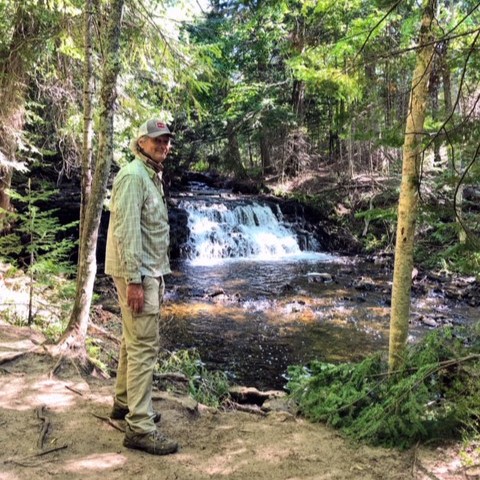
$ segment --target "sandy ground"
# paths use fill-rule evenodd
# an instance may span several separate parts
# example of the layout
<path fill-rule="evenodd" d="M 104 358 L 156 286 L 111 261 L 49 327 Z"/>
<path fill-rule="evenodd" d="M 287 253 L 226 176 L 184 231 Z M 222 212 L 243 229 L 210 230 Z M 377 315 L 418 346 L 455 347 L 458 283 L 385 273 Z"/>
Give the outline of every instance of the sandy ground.
<path fill-rule="evenodd" d="M 107 418 L 112 400 L 113 381 L 91 377 L 85 379 L 70 362 L 52 374 L 57 361 L 42 351 L 43 336 L 27 328 L 14 327 L 0 322 L 0 480 L 61 479 L 97 479 L 108 480 L 128 478 L 166 480 L 234 479 L 303 480 L 363 479 L 472 480 L 478 477 L 474 469 L 461 467 L 457 445 L 430 449 L 422 447 L 403 452 L 352 444 L 340 436 L 338 432 L 319 424 L 312 424 L 285 412 L 272 412 L 265 416 L 237 411 L 213 411 L 203 407 L 187 397 L 179 397 L 155 391 L 155 407 L 162 412 L 161 431 L 179 441 L 181 448 L 177 454 L 159 458 L 142 452 L 129 450 L 122 446 L 124 422 L 109 422 Z"/>

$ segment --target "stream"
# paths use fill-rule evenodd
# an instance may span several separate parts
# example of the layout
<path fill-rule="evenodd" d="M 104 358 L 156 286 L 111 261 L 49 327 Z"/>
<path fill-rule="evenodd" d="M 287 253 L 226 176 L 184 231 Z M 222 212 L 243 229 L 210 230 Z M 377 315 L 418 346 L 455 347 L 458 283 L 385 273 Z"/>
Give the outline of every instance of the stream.
<path fill-rule="evenodd" d="M 306 238 L 302 230 L 301 241 L 294 225 L 285 223 L 281 212 L 251 200 L 226 201 L 202 198 L 197 200 L 187 198 L 182 205 L 189 213 L 189 238 L 184 247 L 185 258 L 171 262 L 173 273 L 166 277 L 166 293 L 162 316 L 162 338 L 166 349 L 196 349 L 209 369 L 226 371 L 232 382 L 264 389 L 281 389 L 286 383 L 287 366 L 295 364 L 305 364 L 313 358 L 331 362 L 360 360 L 370 353 L 387 350 L 392 272 L 390 263 L 366 258 L 338 256 L 319 251 L 320 246 L 315 238 Z M 447 299 L 438 288 L 427 287 L 413 297 L 409 340 L 414 341 L 436 326 L 448 324 L 464 324 L 477 317 L 476 308 Z"/>

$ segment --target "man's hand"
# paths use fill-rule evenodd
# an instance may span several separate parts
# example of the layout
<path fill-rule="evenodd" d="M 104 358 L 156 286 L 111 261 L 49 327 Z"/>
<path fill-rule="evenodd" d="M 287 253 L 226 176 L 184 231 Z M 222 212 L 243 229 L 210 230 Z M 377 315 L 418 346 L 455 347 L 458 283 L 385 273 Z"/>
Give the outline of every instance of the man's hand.
<path fill-rule="evenodd" d="M 144 292 L 142 284 L 128 284 L 126 294 L 127 292 L 127 303 L 134 313 L 141 313 L 143 309 L 144 305 Z"/>

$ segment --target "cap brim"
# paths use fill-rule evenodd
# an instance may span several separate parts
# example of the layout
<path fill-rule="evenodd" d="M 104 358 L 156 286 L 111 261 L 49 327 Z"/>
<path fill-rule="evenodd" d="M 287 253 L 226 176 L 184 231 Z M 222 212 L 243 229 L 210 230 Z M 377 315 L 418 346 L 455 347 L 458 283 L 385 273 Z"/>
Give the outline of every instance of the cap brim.
<path fill-rule="evenodd" d="M 162 133 L 164 132 L 155 132 L 145 135 L 151 138 L 156 138 L 160 136 L 165 136 L 174 137 L 175 135 L 174 133 L 170 132 L 166 133 L 168 132 Z"/>

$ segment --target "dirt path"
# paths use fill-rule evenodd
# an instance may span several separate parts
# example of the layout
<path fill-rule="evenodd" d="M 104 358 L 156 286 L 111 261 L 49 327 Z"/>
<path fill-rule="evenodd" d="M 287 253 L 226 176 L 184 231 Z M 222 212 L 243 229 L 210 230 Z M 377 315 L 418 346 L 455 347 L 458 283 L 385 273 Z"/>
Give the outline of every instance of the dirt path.
<path fill-rule="evenodd" d="M 190 399 L 155 392 L 155 407 L 162 412 L 161 430 L 168 435 L 177 439 L 181 446 L 179 453 L 165 457 L 156 457 L 122 447 L 124 422 L 110 423 L 97 417 L 109 415 L 113 381 L 93 378 L 84 379 L 70 364 L 51 375 L 56 362 L 48 355 L 33 352 L 44 339 L 29 329 L 14 327 L 0 323 L 0 480 L 85 479 L 107 480 L 133 478 L 138 480 L 263 479 L 273 480 L 388 479 L 449 480 L 470 478 L 462 470 L 454 449 L 432 450 L 420 449 L 404 452 L 354 445 L 342 439 L 336 431 L 280 412 L 262 416 L 236 411 L 215 413 L 198 405 Z M 15 353 L 25 353 L 15 359 L 8 361 Z"/>

